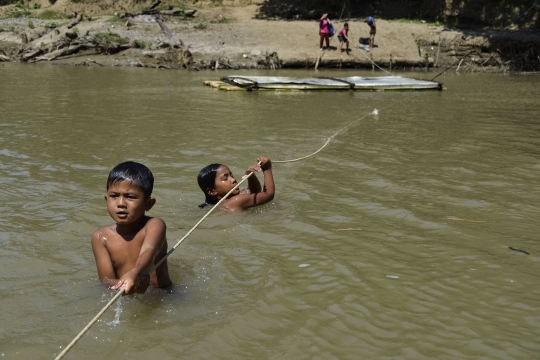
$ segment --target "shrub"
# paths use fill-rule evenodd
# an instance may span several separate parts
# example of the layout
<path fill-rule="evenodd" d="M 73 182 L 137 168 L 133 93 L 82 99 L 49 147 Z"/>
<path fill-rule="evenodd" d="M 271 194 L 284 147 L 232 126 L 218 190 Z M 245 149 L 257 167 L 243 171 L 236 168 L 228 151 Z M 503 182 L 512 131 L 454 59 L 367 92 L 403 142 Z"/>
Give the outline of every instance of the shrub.
<path fill-rule="evenodd" d="M 135 40 L 135 42 L 134 43 L 137 48 L 143 49 L 147 49 L 151 47 L 152 46 L 152 42 L 148 41 L 140 40 Z"/>
<path fill-rule="evenodd" d="M 203 30 L 207 28 L 207 24 L 203 23 L 204 22 L 199 22 L 199 24 L 197 24 L 194 28 L 198 30 Z"/>
<path fill-rule="evenodd" d="M 57 24 L 54 22 L 48 22 L 50 23 L 46 23 L 44 26 L 45 28 L 52 29 L 57 27 Z"/>
<path fill-rule="evenodd" d="M 33 5 L 33 9 L 40 9 L 41 7 L 41 5 L 37 3 L 34 3 Z"/>
<path fill-rule="evenodd" d="M 29 19 L 27 24 L 30 29 L 34 29 L 34 25 L 31 19 Z"/>

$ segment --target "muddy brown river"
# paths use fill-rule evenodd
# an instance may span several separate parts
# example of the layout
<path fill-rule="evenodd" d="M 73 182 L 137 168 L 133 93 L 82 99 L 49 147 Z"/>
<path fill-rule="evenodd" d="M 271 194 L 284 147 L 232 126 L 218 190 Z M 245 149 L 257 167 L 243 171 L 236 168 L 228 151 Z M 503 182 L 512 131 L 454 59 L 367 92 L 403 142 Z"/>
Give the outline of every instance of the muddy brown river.
<path fill-rule="evenodd" d="M 154 173 L 156 205 L 148 214 L 166 220 L 170 246 L 180 239 L 205 213 L 197 206 L 205 199 L 196 182 L 197 172 L 212 162 L 226 163 L 238 175 L 261 154 L 275 160 L 297 158 L 317 150 L 336 131 L 353 122 L 316 156 L 296 163 L 274 164 L 276 196 L 272 203 L 239 215 L 215 213 L 168 258 L 175 289 L 172 294 L 150 288 L 146 294 L 120 298 L 69 352 L 64 359 L 176 359 L 540 359 L 540 76 L 501 75 L 446 75 L 440 78 L 448 92 L 225 92 L 203 87 L 202 80 L 213 80 L 229 73 L 118 68 L 4 65 L 0 67 L 0 355 L 2 359 L 53 359 L 114 295 L 98 279 L 89 237 L 97 228 L 112 224 L 103 199 L 108 171 L 119 162 L 133 160 L 146 164 Z M 245 74 L 299 76 L 315 74 L 303 71 L 251 72 Z M 360 71 L 327 72 L 319 76 L 372 75 Z M 431 78 L 435 73 L 406 73 L 410 76 Z"/>

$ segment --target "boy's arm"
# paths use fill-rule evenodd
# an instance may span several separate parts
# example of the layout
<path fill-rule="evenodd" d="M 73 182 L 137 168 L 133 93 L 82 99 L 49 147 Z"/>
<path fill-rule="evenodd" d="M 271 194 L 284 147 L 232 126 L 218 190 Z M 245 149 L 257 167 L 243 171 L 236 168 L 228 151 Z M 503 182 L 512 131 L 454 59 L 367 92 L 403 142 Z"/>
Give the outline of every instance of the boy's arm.
<path fill-rule="evenodd" d="M 244 210 L 251 207 L 258 206 L 264 204 L 273 200 L 275 193 L 275 189 L 270 159 L 262 157 L 256 160 L 261 161 L 261 168 L 264 174 L 264 191 L 253 194 L 245 195 L 239 195 L 235 196 L 236 200 L 234 205 L 234 209 Z"/>
<path fill-rule="evenodd" d="M 105 239 L 102 230 L 97 230 L 92 236 L 92 247 L 97 267 L 99 277 L 102 282 L 107 285 L 112 286 L 118 283 L 112 262 L 108 251 L 105 245 Z"/>
<path fill-rule="evenodd" d="M 156 218 L 151 218 L 145 226 L 145 235 L 139 255 L 134 268 L 123 275 L 117 283 L 110 288 L 114 289 L 125 288 L 125 293 L 129 294 L 131 290 L 135 290 L 137 292 L 144 292 L 149 284 L 148 280 L 139 286 L 138 282 L 142 276 L 147 274 L 154 264 L 156 256 L 157 256 L 161 249 L 165 240 L 166 232 L 166 226 L 163 220 Z"/>

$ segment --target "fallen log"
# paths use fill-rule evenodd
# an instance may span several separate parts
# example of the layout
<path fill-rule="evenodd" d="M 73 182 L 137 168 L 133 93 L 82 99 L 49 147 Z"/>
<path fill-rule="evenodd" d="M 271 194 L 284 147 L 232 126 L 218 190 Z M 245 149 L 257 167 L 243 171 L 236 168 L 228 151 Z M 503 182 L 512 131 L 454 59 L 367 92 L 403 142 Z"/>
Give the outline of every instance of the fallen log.
<path fill-rule="evenodd" d="M 4 55 L 0 55 L 0 61 L 9 62 L 13 61 L 11 59 L 11 58 L 8 57 Z"/>
<path fill-rule="evenodd" d="M 81 45 L 72 45 L 67 47 L 66 47 L 49 53 L 43 56 L 37 57 L 34 59 L 37 61 L 43 60 L 50 61 L 54 60 L 59 57 L 65 55 L 69 55 L 74 53 L 78 51 L 81 47 Z"/>
<path fill-rule="evenodd" d="M 23 61 L 27 61 L 35 57 L 36 56 L 40 55 L 43 51 L 42 49 L 36 49 L 38 50 L 31 51 L 23 55 L 21 59 Z"/>
<path fill-rule="evenodd" d="M 80 22 L 81 22 L 83 18 L 83 14 L 81 13 L 82 14 L 78 14 L 73 22 L 68 25 L 67 26 L 68 29 L 70 29 L 72 28 Z"/>
<path fill-rule="evenodd" d="M 197 11 L 198 10 L 190 10 L 176 9 L 162 10 L 152 9 L 150 10 L 145 10 L 134 13 L 125 12 L 125 13 L 121 15 L 121 18 L 134 17 L 141 15 L 159 15 L 178 16 L 182 14 L 182 13 L 186 15 L 191 17 L 194 16 Z"/>
<path fill-rule="evenodd" d="M 177 16 L 184 12 L 183 10 L 179 9 L 175 9 L 171 10 L 162 10 L 158 13 L 161 15 Z"/>
<path fill-rule="evenodd" d="M 155 17 L 157 22 L 166 36 L 170 39 L 172 36 L 172 34 L 168 29 L 162 20 L 157 16 Z"/>

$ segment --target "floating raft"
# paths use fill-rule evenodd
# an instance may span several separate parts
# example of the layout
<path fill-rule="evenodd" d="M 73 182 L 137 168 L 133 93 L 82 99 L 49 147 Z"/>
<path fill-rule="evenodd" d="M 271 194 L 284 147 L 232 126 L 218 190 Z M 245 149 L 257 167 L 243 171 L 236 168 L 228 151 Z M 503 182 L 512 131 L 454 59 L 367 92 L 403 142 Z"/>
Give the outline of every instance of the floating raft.
<path fill-rule="evenodd" d="M 220 81 L 205 81 L 204 85 L 223 90 L 241 90 L 245 91 L 260 90 L 343 90 L 366 91 L 406 91 L 429 90 L 445 90 L 441 83 L 398 76 L 368 77 L 363 77 L 357 76 L 340 78 L 334 77 L 317 77 L 303 78 L 281 77 L 255 76 L 233 76 L 222 77 Z"/>

